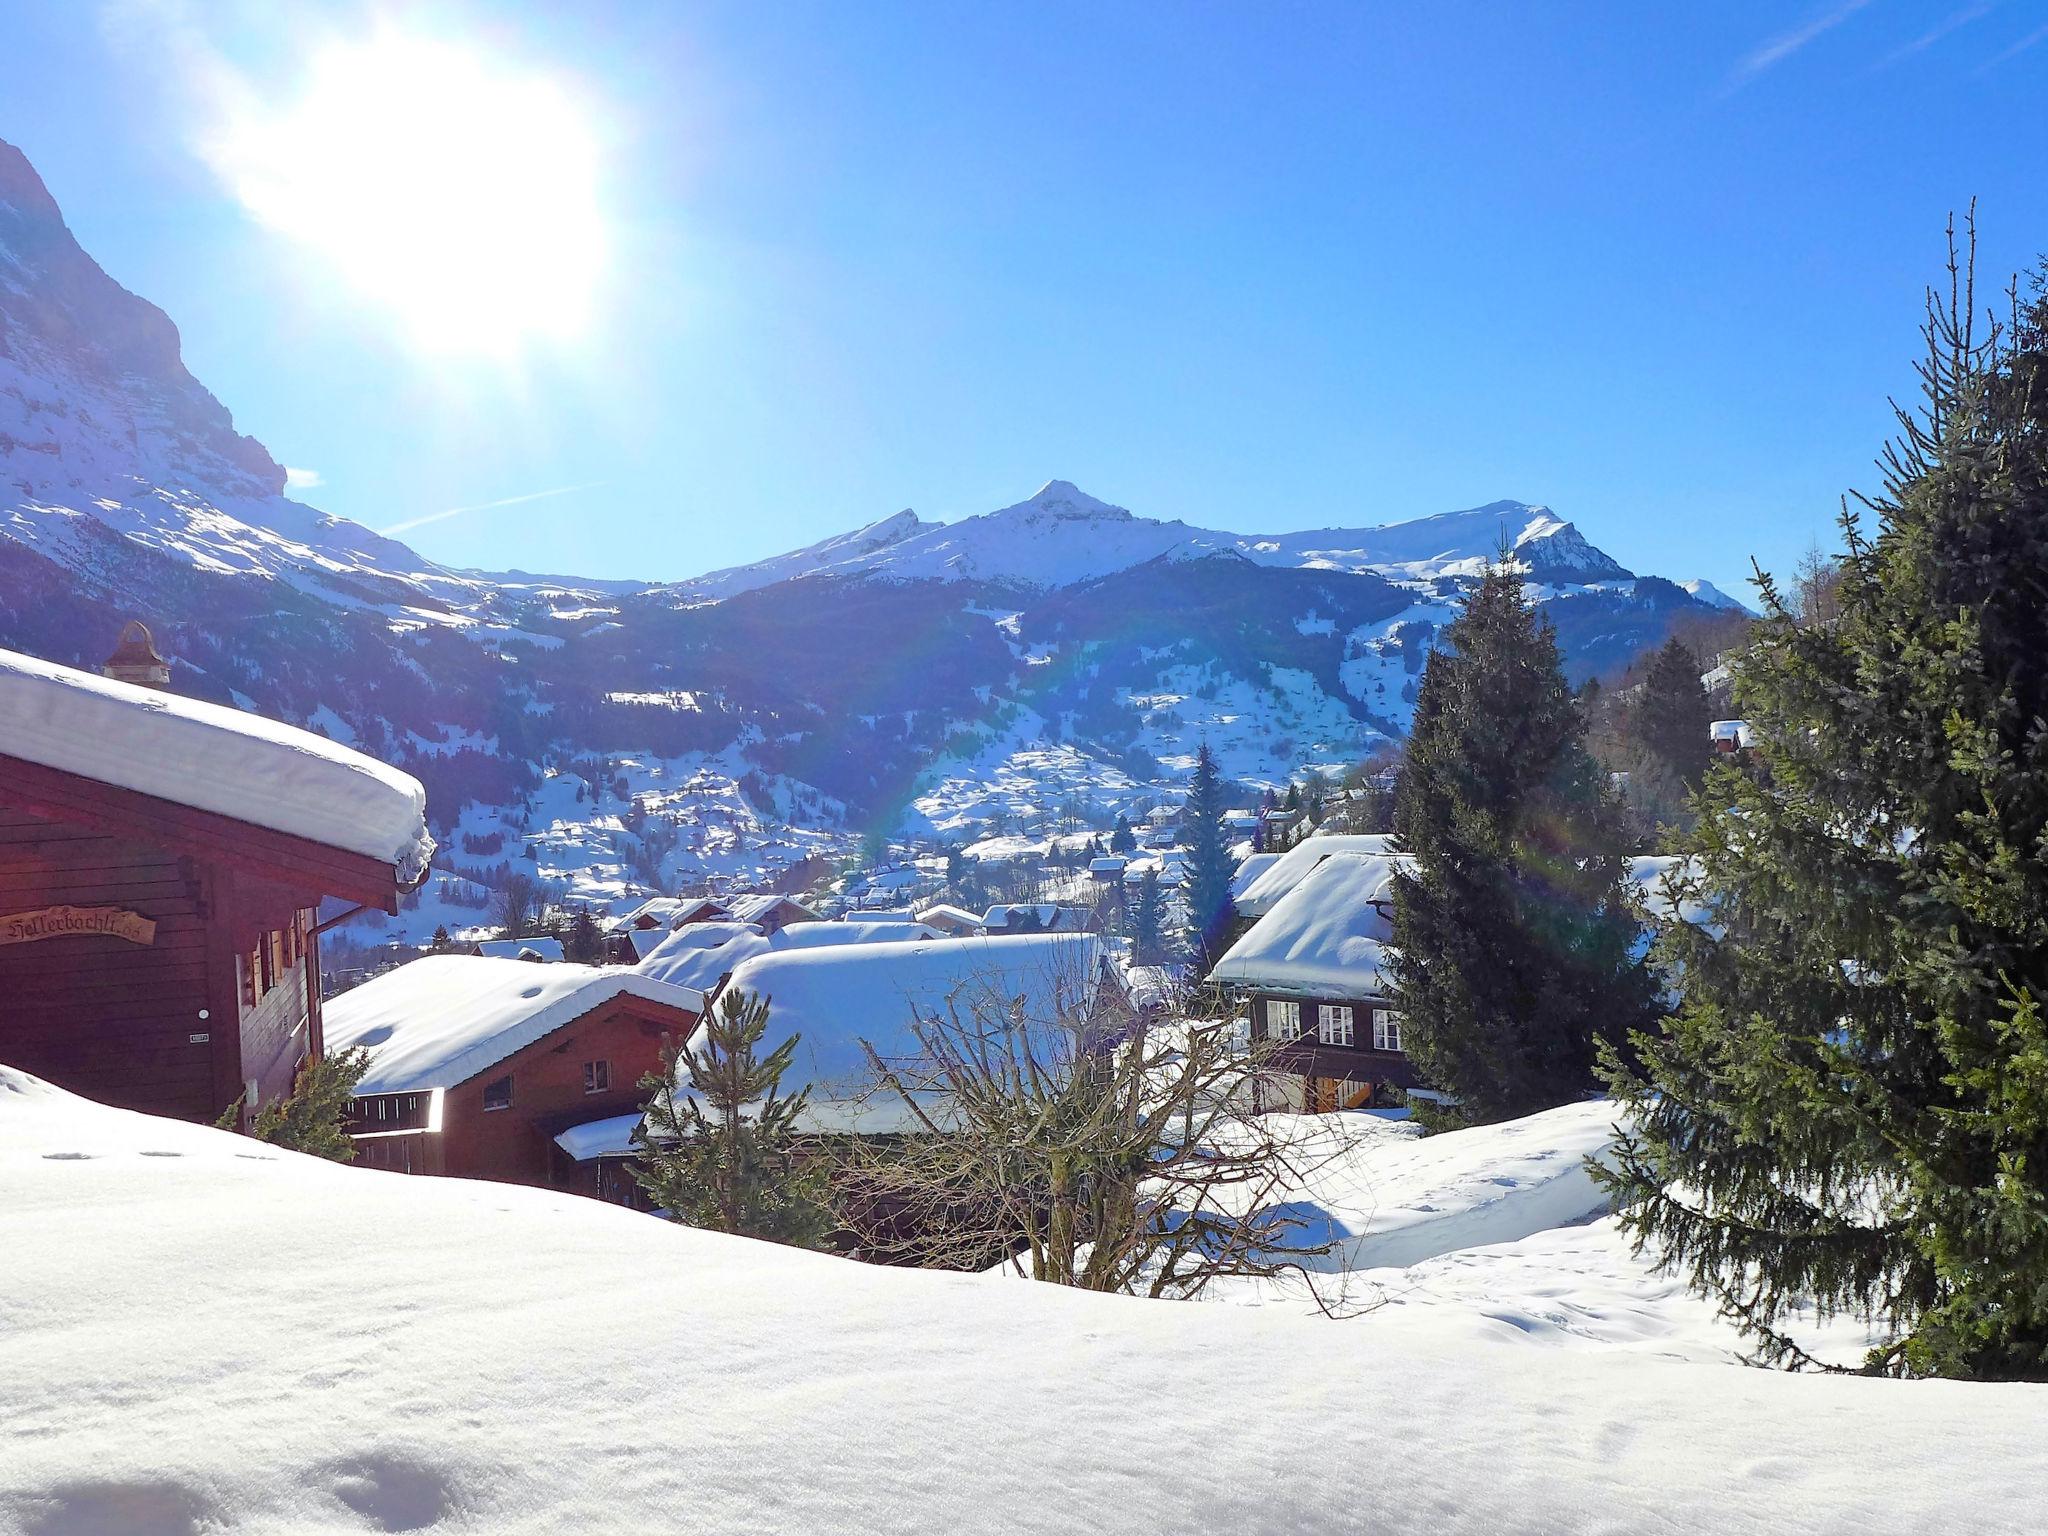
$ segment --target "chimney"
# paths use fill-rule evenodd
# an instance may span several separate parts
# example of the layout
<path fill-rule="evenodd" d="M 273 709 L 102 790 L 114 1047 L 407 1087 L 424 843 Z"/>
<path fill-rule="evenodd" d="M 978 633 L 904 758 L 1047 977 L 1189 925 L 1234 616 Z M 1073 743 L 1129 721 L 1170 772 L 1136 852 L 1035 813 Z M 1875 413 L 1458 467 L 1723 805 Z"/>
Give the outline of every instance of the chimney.
<path fill-rule="evenodd" d="M 126 626 L 115 649 L 101 669 L 106 677 L 146 687 L 167 689 L 170 679 L 170 663 L 156 650 L 151 632 L 141 620 L 131 620 Z"/>

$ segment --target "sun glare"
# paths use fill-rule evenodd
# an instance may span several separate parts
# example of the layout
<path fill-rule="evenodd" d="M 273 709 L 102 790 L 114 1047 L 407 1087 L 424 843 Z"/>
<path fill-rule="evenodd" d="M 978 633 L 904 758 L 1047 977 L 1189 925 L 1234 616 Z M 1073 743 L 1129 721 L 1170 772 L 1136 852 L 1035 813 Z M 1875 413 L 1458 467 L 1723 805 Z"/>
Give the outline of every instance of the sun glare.
<path fill-rule="evenodd" d="M 212 157 L 253 217 L 304 247 L 313 259 L 390 314 L 409 344 L 434 352 L 512 353 L 535 341 L 572 341 L 589 328 L 607 252 L 599 190 L 600 145 L 590 114 L 559 81 L 445 40 L 385 30 L 363 42 L 328 42 L 315 50 L 296 100 L 235 112 L 211 148 Z"/>

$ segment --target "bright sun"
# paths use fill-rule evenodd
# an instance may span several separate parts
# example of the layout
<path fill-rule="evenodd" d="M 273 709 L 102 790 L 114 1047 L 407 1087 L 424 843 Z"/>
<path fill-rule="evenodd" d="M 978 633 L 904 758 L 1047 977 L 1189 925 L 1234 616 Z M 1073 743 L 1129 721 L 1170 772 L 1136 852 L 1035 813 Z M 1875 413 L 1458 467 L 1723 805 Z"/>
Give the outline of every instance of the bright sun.
<path fill-rule="evenodd" d="M 253 217 L 301 245 L 366 298 L 389 310 L 409 343 L 429 351 L 509 354 L 536 340 L 573 341 L 591 322 L 608 243 L 599 195 L 600 147 L 588 113 L 557 80 L 445 41 L 384 30 L 361 42 L 326 42 L 312 55 L 301 94 L 281 106 L 248 104 L 232 114 L 208 152 Z"/>

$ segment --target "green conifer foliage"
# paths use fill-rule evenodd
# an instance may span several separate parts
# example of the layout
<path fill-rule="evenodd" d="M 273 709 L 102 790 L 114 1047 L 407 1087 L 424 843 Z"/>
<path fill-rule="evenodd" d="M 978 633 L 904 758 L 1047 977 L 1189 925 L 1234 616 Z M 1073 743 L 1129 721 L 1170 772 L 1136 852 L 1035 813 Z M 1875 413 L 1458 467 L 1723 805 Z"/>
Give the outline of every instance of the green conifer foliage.
<path fill-rule="evenodd" d="M 1701 666 L 1697 656 L 1675 636 L 1665 642 L 1652 661 L 1640 694 L 1628 713 L 1627 735 L 1639 754 L 1662 765 L 1688 787 L 1697 787 L 1712 757 L 1710 734 L 1712 719 L 1707 693 L 1700 680 Z"/>
<path fill-rule="evenodd" d="M 1409 1053 L 1434 1085 L 1458 1097 L 1458 1117 L 1476 1123 L 1509 1118 L 1571 1101 L 1596 1086 L 1596 1041 L 1622 1038 L 1648 1021 L 1654 988 L 1634 953 L 1640 931 L 1623 893 L 1626 847 L 1604 774 L 1584 744 L 1584 721 L 1562 671 L 1554 634 L 1523 598 L 1519 572 L 1499 563 L 1489 570 L 1428 660 L 1408 745 L 1395 817 L 1402 847 L 1416 858 L 1394 901 L 1394 985 Z"/>
<path fill-rule="evenodd" d="M 1183 815 L 1183 836 L 1189 851 L 1187 865 L 1188 945 L 1199 971 L 1204 973 L 1219 959 L 1236 912 L 1229 888 L 1234 871 L 1222 828 L 1223 794 L 1220 774 L 1214 757 L 1205 740 L 1199 745 L 1197 761 Z"/>
<path fill-rule="evenodd" d="M 1710 907 L 1711 927 L 1676 926 L 1659 941 L 1684 994 L 1676 1018 L 1639 1041 L 1640 1067 L 1613 1067 L 1631 1122 L 1612 1181 L 1637 1244 L 1673 1264 L 1748 1329 L 1766 1361 L 1816 1364 L 1787 1333 L 1787 1312 L 1805 1297 L 1827 1310 L 1873 1313 L 1890 1337 L 1860 1364 L 1870 1372 L 2048 1380 L 2048 821 L 2048 303 L 2039 298 L 1987 337 L 1953 258 L 1948 296 L 1931 301 L 1923 400 L 1884 459 L 1874 536 L 1846 509 L 1837 610 L 1803 627 L 1772 584 L 1753 648 L 1736 663 L 1735 699 L 1756 732 L 1755 762 L 1713 770 L 1695 837 L 1695 894 Z"/>
<path fill-rule="evenodd" d="M 1142 875 L 1137 895 L 1131 907 L 1129 926 L 1133 949 L 1133 958 L 1137 964 L 1157 964 L 1165 961 L 1165 913 L 1157 868 L 1147 868 Z"/>
<path fill-rule="evenodd" d="M 645 1148 L 634 1176 L 654 1201 L 680 1223 L 806 1247 L 821 1247 L 833 1227 L 820 1175 L 799 1157 L 797 1127 L 807 1103 L 807 1089 L 785 1097 L 780 1088 L 800 1037 L 793 1035 L 765 1055 L 759 1053 L 769 1018 L 769 1001 L 746 993 L 727 993 L 703 1020 L 700 1046 L 675 1041 L 664 1051 L 663 1072 L 644 1077 L 640 1086 L 652 1094 L 634 1138 Z M 695 1095 L 678 1092 L 678 1068 L 685 1070 Z"/>
<path fill-rule="evenodd" d="M 368 1049 L 356 1047 L 309 1061 L 300 1068 L 289 1096 L 260 1106 L 251 1118 L 247 1132 L 252 1138 L 343 1163 L 355 1160 L 354 1142 L 345 1132 L 346 1107 L 371 1061 Z M 224 1129 L 234 1129 L 240 1119 L 243 1100 L 238 1098 L 215 1123 Z"/>

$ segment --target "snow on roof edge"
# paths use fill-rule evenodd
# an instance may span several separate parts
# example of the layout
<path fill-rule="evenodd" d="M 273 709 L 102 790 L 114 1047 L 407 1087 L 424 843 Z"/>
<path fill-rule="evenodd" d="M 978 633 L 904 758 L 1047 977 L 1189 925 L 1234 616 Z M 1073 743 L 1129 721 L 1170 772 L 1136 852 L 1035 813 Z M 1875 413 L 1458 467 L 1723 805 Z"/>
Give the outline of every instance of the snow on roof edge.
<path fill-rule="evenodd" d="M 425 870 L 436 846 L 425 824 L 425 791 L 415 777 L 320 735 L 251 713 L 107 678 L 9 650 L 0 650 L 0 742 L 9 756 L 388 863 L 400 885 L 411 885 Z"/>

